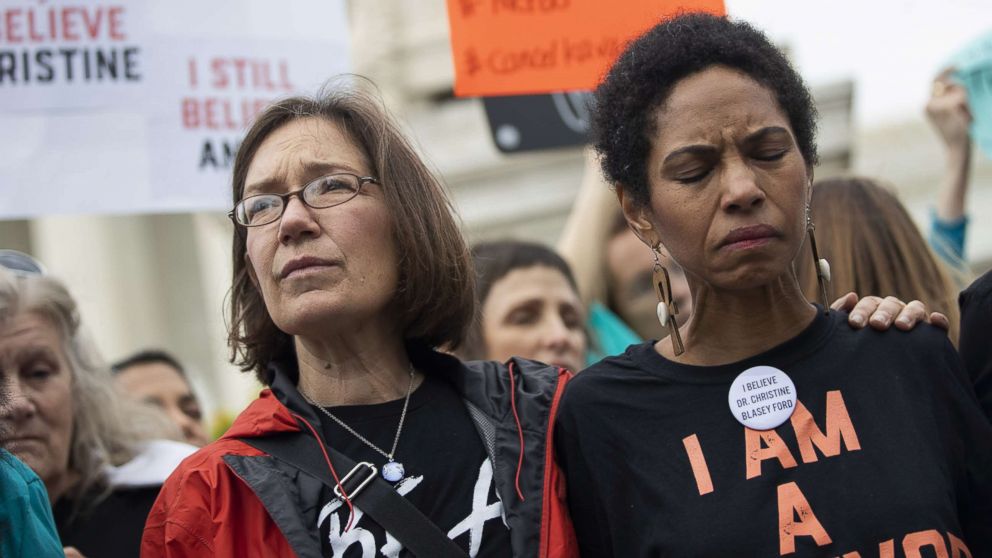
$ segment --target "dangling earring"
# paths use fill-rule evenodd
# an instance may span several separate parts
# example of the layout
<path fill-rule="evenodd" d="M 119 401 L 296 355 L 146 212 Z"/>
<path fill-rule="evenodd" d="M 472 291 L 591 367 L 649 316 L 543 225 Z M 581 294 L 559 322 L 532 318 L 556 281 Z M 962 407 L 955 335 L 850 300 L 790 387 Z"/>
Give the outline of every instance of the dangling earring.
<path fill-rule="evenodd" d="M 659 261 L 660 251 L 660 242 L 652 247 L 654 261 L 653 280 L 657 297 L 659 301 L 657 307 L 657 316 L 662 327 L 667 327 L 673 346 L 673 351 L 676 356 L 684 354 L 684 347 L 675 317 L 678 313 L 678 308 L 673 296 L 669 274 Z"/>
<path fill-rule="evenodd" d="M 819 257 L 814 234 L 815 227 L 811 218 L 810 207 L 807 202 L 806 209 L 806 219 L 808 235 L 813 256 L 813 260 L 820 292 L 821 300 L 826 314 L 829 314 L 830 307 L 827 297 L 826 283 L 831 280 L 830 269 L 828 261 Z"/>

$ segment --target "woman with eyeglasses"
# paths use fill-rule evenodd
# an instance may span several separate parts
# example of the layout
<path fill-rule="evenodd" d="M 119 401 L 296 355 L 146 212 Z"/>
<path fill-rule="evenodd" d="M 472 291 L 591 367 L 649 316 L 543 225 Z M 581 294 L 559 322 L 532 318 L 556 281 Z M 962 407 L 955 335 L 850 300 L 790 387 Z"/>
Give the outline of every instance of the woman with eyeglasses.
<path fill-rule="evenodd" d="M 474 314 L 474 272 L 442 184 L 433 176 L 373 95 L 354 85 L 340 87 L 319 98 L 292 98 L 275 103 L 259 116 L 241 144 L 233 171 L 234 268 L 229 334 L 235 362 L 267 386 L 224 436 L 187 460 L 167 483 L 147 521 L 142 556 L 487 556 L 574 556 L 574 544 L 550 443 L 554 405 L 570 374 L 566 370 L 522 360 L 468 365 L 434 348 L 459 345 Z"/>
<path fill-rule="evenodd" d="M 555 431 L 559 459 L 566 474 L 569 507 L 583 556 L 670 556 L 845 556 L 992 556 L 992 432 L 945 331 L 924 325 L 908 333 L 849 329 L 846 313 L 810 303 L 802 293 L 793 265 L 807 237 L 822 292 L 830 267 L 818 257 L 808 211 L 816 154 L 814 105 L 799 75 L 762 33 L 743 22 L 697 13 L 663 21 L 629 44 L 596 92 L 595 142 L 631 227 L 655 255 L 662 247 L 684 270 L 693 297 L 693 313 L 681 328 L 673 319 L 676 312 L 662 258 L 657 258 L 658 320 L 672 332 L 669 339 L 637 345 L 584 371 L 568 384 Z"/>

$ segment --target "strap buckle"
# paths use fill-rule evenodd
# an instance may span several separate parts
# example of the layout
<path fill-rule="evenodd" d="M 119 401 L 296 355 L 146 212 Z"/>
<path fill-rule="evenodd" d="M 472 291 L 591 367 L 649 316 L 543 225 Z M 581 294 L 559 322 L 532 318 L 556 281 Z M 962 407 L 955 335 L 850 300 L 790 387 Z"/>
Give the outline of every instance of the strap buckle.
<path fill-rule="evenodd" d="M 343 500 L 345 497 L 341 489 L 354 475 L 361 475 L 367 472 L 367 476 L 359 481 L 357 486 L 352 490 L 348 490 L 348 498 L 353 499 L 370 483 L 374 480 L 378 471 L 376 467 L 371 463 L 367 462 L 358 462 L 350 472 L 341 479 L 339 483 L 333 489 L 334 493 L 338 498 Z M 365 469 L 365 471 L 360 470 Z"/>

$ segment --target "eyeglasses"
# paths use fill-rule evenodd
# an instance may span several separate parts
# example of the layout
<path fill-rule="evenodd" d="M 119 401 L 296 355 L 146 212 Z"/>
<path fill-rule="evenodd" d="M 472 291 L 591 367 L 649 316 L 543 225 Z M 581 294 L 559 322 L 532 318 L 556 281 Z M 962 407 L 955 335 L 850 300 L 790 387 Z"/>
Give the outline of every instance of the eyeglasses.
<path fill-rule="evenodd" d="M 0 266 L 19 276 L 42 275 L 46 275 L 45 267 L 39 261 L 27 254 L 11 249 L 0 249 Z"/>
<path fill-rule="evenodd" d="M 261 226 L 280 220 L 291 197 L 296 196 L 307 206 L 316 209 L 328 208 L 345 203 L 358 195 L 363 185 L 370 182 L 378 184 L 378 180 L 370 176 L 361 177 L 348 173 L 338 173 L 321 177 L 309 183 L 299 190 L 282 194 L 259 194 L 242 199 L 228 215 L 233 220 L 238 224 L 247 227 Z"/>

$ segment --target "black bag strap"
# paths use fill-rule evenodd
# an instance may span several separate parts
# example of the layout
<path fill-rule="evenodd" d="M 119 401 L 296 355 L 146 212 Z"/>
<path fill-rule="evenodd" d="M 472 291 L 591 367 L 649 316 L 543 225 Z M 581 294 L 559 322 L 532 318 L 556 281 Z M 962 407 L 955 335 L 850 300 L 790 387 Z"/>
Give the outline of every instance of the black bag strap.
<path fill-rule="evenodd" d="M 353 504 L 357 505 L 402 544 L 409 551 L 420 558 L 466 558 L 467 554 L 442 532 L 440 528 L 377 474 L 372 464 L 360 463 L 329 447 L 325 447 L 342 483 L 343 487 Z M 243 442 L 303 471 L 320 480 L 337 493 L 338 487 L 318 447 L 319 442 L 304 434 L 293 434 L 253 438 L 238 438 Z"/>

